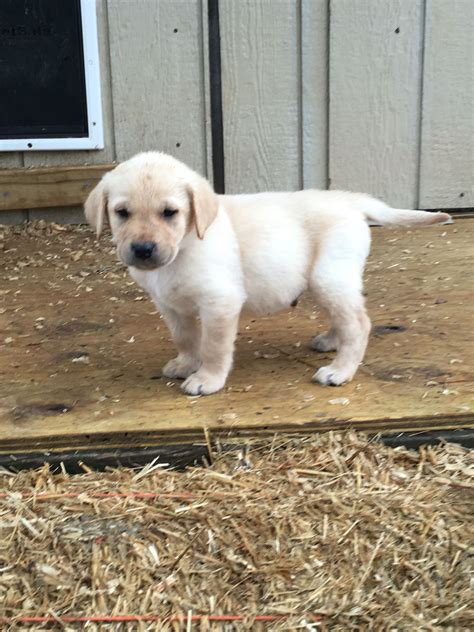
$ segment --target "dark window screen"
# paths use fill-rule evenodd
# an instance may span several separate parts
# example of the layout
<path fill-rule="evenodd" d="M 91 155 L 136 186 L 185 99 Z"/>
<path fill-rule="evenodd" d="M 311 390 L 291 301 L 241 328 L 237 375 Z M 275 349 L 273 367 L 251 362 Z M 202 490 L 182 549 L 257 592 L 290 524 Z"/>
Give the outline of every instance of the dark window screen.
<path fill-rule="evenodd" d="M 0 139 L 56 137 L 88 137 L 88 129 L 80 0 L 0 0 Z"/>

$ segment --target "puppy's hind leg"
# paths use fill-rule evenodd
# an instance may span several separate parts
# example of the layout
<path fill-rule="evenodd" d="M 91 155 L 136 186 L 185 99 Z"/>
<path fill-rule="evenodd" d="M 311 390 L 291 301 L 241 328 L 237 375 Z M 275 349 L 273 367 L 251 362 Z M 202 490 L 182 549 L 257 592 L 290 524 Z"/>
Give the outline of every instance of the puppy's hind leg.
<path fill-rule="evenodd" d="M 348 225 L 341 225 L 334 228 L 325 240 L 312 274 L 309 285 L 318 303 L 329 312 L 332 325 L 329 333 L 317 337 L 313 341 L 313 347 L 322 351 L 328 351 L 337 348 L 338 352 L 332 363 L 319 369 L 313 376 L 313 381 L 328 385 L 339 385 L 351 380 L 363 358 L 366 348 L 370 331 L 370 321 L 366 313 L 362 291 L 362 278 L 364 263 L 369 250 L 370 236 L 368 227 L 360 222 Z"/>
<path fill-rule="evenodd" d="M 321 302 L 325 302 L 329 311 L 330 311 L 339 342 L 338 352 L 334 360 L 330 365 L 321 367 L 313 376 L 313 381 L 326 385 L 339 385 L 351 380 L 364 356 L 367 345 L 370 328 L 370 321 L 366 313 L 361 295 L 358 299 L 354 295 L 348 302 L 347 298 L 342 304 L 330 297 L 320 295 Z"/>
<path fill-rule="evenodd" d="M 314 337 L 311 342 L 311 348 L 316 351 L 321 352 L 337 351 L 339 344 L 337 336 L 336 330 L 333 326 L 329 331 Z"/>

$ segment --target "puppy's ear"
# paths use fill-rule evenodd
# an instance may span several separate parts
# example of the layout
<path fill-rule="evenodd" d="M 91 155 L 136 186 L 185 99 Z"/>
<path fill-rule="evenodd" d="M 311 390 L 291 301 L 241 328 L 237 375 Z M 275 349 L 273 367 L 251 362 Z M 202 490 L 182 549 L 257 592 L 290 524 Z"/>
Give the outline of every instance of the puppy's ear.
<path fill-rule="evenodd" d="M 85 216 L 89 224 L 95 229 L 97 237 L 99 237 L 102 231 L 106 212 L 107 200 L 106 189 L 103 180 L 90 192 L 84 206 Z"/>
<path fill-rule="evenodd" d="M 205 178 L 199 178 L 197 181 L 188 187 L 192 214 L 198 237 L 203 240 L 206 231 L 216 217 L 218 210 L 218 199 L 216 194 L 209 183 Z"/>

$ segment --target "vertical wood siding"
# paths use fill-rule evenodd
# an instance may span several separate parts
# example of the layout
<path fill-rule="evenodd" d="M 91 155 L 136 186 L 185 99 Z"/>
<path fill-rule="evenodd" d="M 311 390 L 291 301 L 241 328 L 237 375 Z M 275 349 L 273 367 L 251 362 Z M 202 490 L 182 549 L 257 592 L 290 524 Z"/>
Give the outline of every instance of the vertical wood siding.
<path fill-rule="evenodd" d="M 300 28 L 299 3 L 292 0 L 220 0 L 220 13 L 223 111 L 226 191 L 230 193 L 259 191 L 271 189 L 296 189 L 301 186 L 300 91 L 300 67 L 299 62 Z"/>
<path fill-rule="evenodd" d="M 329 175 L 331 188 L 357 190 L 377 195 L 394 206 L 412 208 L 417 206 L 423 37 L 423 0 L 356 0 L 332 0 L 331 5 L 330 30 L 330 85 Z"/>
<path fill-rule="evenodd" d="M 109 19 L 112 77 L 112 91 L 116 152 L 117 161 L 122 161 L 141 151 L 152 150 L 162 150 L 184 160 L 192 167 L 205 173 L 207 166 L 206 143 L 206 118 L 204 96 L 203 47 L 201 5 L 200 0 L 109 0 Z"/>
<path fill-rule="evenodd" d="M 302 137 L 303 149 L 302 156 L 303 184 L 304 188 L 328 188 L 328 148 L 329 60 L 329 0 L 302 0 L 301 17 L 301 56 L 302 78 Z"/>
<path fill-rule="evenodd" d="M 219 0 L 220 15 L 225 179 L 226 192 L 296 189 L 301 187 L 336 188 L 367 191 L 398 207 L 445 208 L 474 208 L 473 171 L 474 143 L 474 72 L 473 65 L 474 1 L 463 0 Z M 27 166 L 119 162 L 142 150 L 159 149 L 175 155 L 212 179 L 212 159 L 207 0 L 97 0 L 105 143 L 104 151 L 0 153 L 0 169 Z M 1 213 L 0 221 L 20 221 L 29 217 L 50 216 L 50 211 Z M 56 217 L 66 220 L 68 211 Z"/>
<path fill-rule="evenodd" d="M 421 145 L 420 206 L 424 208 L 460 208 L 474 207 L 474 0 L 427 0 L 423 100 L 423 117 Z"/>

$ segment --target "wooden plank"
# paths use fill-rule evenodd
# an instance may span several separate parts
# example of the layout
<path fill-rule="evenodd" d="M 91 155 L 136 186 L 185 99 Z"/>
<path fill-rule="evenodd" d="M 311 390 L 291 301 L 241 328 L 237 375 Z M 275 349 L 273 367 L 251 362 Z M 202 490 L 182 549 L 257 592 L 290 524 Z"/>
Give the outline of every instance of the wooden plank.
<path fill-rule="evenodd" d="M 2 207 L 5 192 L 0 190 L 0 210 L 4 211 L 0 216 L 0 224 L 7 225 L 13 225 L 22 223 L 28 221 L 28 210 L 4 210 Z M 0 152 L 0 175 L 3 169 L 19 168 L 23 166 L 23 160 L 21 152 Z"/>
<path fill-rule="evenodd" d="M 470 0 L 427 0 L 426 11 L 426 32 L 424 66 L 420 188 L 420 208 L 470 208 L 474 207 L 474 44 L 474 3 Z"/>
<path fill-rule="evenodd" d="M 202 465 L 205 459 L 209 463 L 209 451 L 206 444 L 198 444 L 188 443 L 188 444 L 153 446 L 147 447 L 116 449 L 105 448 L 101 449 L 85 449 L 69 451 L 3 452 L 0 448 L 0 468 L 5 468 L 16 472 L 26 469 L 35 469 L 43 466 L 45 462 L 49 464 L 51 471 L 60 472 L 64 470 L 72 474 L 84 473 L 84 465 L 95 470 L 102 471 L 110 468 L 122 467 L 137 468 L 156 460 L 163 464 L 168 464 L 175 469 L 180 469 L 197 464 Z"/>
<path fill-rule="evenodd" d="M 22 169 L 0 170 L 0 211 L 7 211 L 15 209 L 42 208 L 78 205 L 83 203 L 88 193 L 95 185 L 106 171 L 111 169 L 116 165 L 90 165 L 81 167 L 53 167 Z"/>
<path fill-rule="evenodd" d="M 220 11 L 225 165 L 227 193 L 248 192 L 268 190 L 290 190 L 300 188 L 302 183 L 301 162 L 300 34 L 300 18 L 297 3 L 292 0 L 238 0 L 220 0 Z"/>
<path fill-rule="evenodd" d="M 66 471 L 71 474 L 79 474 L 84 472 L 84 465 L 98 472 L 117 467 L 139 468 L 157 459 L 162 464 L 166 464 L 175 469 L 179 469 L 211 462 L 208 445 L 214 448 L 219 438 L 219 448 L 227 452 L 231 450 L 235 452 L 248 448 L 250 441 L 255 446 L 266 439 L 263 435 L 252 441 L 247 437 L 218 436 L 214 433 L 208 437 L 210 443 L 202 440 L 198 442 L 186 441 L 175 445 L 165 442 L 158 445 L 141 446 L 103 447 L 91 449 L 89 445 L 61 450 L 48 449 L 41 451 L 7 450 L 5 446 L 0 447 L 0 467 L 16 472 L 26 469 L 37 469 L 47 463 L 52 471 L 57 472 Z M 422 446 L 451 442 L 470 448 L 474 448 L 474 429 L 453 428 L 449 429 L 444 428 L 423 432 L 400 432 L 385 434 L 367 432 L 369 440 L 379 441 L 393 448 L 403 446 L 410 449 L 418 449 Z M 293 437 L 301 436 L 301 432 L 293 433 Z M 308 439 L 312 433 L 307 432 Z"/>
<path fill-rule="evenodd" d="M 113 124 L 110 64 L 109 37 L 106 0 L 97 0 L 97 23 L 100 67 L 102 104 L 104 135 L 104 150 L 58 151 L 39 151 L 24 152 L 24 166 L 38 167 L 43 166 L 58 166 L 112 163 L 115 159 L 114 135 Z"/>
<path fill-rule="evenodd" d="M 21 168 L 23 165 L 23 158 L 21 152 L 0 152 L 0 174 L 4 168 L 5 169 Z M 13 225 L 22 223 L 28 221 L 28 210 L 17 210 L 13 209 L 13 210 L 4 211 L 0 216 L 0 224 L 7 225 Z M 4 192 L 0 190 L 0 210 L 3 210 L 1 205 L 4 198 Z"/>
<path fill-rule="evenodd" d="M 328 81 L 329 57 L 329 41 L 328 37 L 329 15 L 329 0 L 302 0 L 302 42 L 301 46 L 302 62 L 302 100 L 303 184 L 304 188 L 313 188 L 328 189 L 328 111 L 329 89 Z"/>
<path fill-rule="evenodd" d="M 426 445 L 435 445 L 441 443 L 450 442 L 459 444 L 471 449 L 474 448 L 474 429 L 463 429 L 459 428 L 455 430 L 413 433 L 396 433 L 384 435 L 380 438 L 385 445 L 392 447 L 404 446 L 410 449 L 416 449 Z"/>
<path fill-rule="evenodd" d="M 84 209 L 82 205 L 77 206 L 57 207 L 47 207 L 39 209 L 28 209 L 28 221 L 31 222 L 42 220 L 46 222 L 52 222 L 58 224 L 83 224 L 86 222 L 84 213 Z M 3 213 L 0 217 L 3 218 Z"/>
<path fill-rule="evenodd" d="M 22 156 L 21 152 L 0 152 L 0 169 L 14 168 L 18 168 L 23 166 Z"/>
<path fill-rule="evenodd" d="M 27 210 L 14 210 L 12 211 L 3 211 L 0 215 L 0 225 L 16 225 L 28 221 L 29 215 Z"/>
<path fill-rule="evenodd" d="M 404 418 L 361 419 L 353 420 L 330 418 L 325 422 L 301 422 L 255 425 L 223 425 L 211 424 L 200 427 L 198 424 L 186 431 L 182 419 L 175 432 L 171 429 L 162 430 L 138 429 L 130 421 L 126 429 L 111 430 L 106 433 L 90 433 L 90 427 L 86 427 L 87 432 L 63 433 L 53 430 L 55 434 L 22 438 L 17 434 L 5 439 L 0 438 L 0 465 L 17 458 L 28 459 L 28 455 L 34 455 L 36 462 L 41 452 L 46 452 L 52 457 L 51 461 L 58 463 L 57 455 L 88 456 L 88 451 L 98 451 L 107 450 L 110 457 L 111 450 L 117 458 L 122 450 L 131 456 L 136 455 L 141 451 L 151 452 L 154 448 L 163 448 L 163 457 L 172 458 L 172 451 L 179 446 L 187 453 L 190 462 L 203 454 L 203 448 L 209 441 L 218 442 L 227 449 L 235 448 L 260 439 L 267 439 L 276 435 L 307 436 L 328 432 L 343 432 L 350 430 L 384 436 L 411 435 L 415 434 L 432 435 L 441 434 L 456 442 L 454 437 L 462 431 L 466 442 L 472 442 L 474 427 L 474 418 L 472 414 L 455 413 L 448 416 L 420 416 Z M 54 424 L 53 429 L 59 426 Z"/>
<path fill-rule="evenodd" d="M 329 175 L 331 188 L 363 191 L 380 197 L 393 206 L 411 208 L 417 208 L 421 93 L 423 18 L 423 0 L 357 0 L 338 0 L 331 3 L 330 30 L 330 104 Z"/>
<path fill-rule="evenodd" d="M 117 159 L 121 161 L 140 151 L 159 150 L 172 154 L 200 172 L 206 173 L 207 163 L 205 98 L 204 98 L 202 13 L 200 0 L 141 0 L 137 2 L 121 2 L 109 0 L 109 16 L 112 81 Z"/>
<path fill-rule="evenodd" d="M 0 152 L 0 171 L 3 169 L 8 169 L 19 168 L 23 167 L 23 157 L 21 152 Z M 18 212 L 21 213 L 21 211 Z"/>
<path fill-rule="evenodd" d="M 0 451 L 20 453 L 42 450 L 108 449 L 205 442 L 204 428 L 224 441 L 235 441 L 280 432 L 315 432 L 352 427 L 373 432 L 424 431 L 474 426 L 474 345 L 471 310 L 472 284 L 471 272 L 474 220 L 464 219 L 451 226 L 436 226 L 417 231 L 373 229 L 374 245 L 367 269 L 367 301 L 374 328 L 366 357 L 354 381 L 338 389 L 312 384 L 309 379 L 317 367 L 327 363 L 333 354 L 316 354 L 308 348 L 309 339 L 326 328 L 326 319 L 306 296 L 295 309 L 272 317 L 242 318 L 234 368 L 225 390 L 211 397 L 197 398 L 183 396 L 176 381 L 161 379 L 161 368 L 172 355 L 173 349 L 167 330 L 149 300 L 128 277 L 111 252 L 108 238 L 96 246 L 92 232 L 84 228 L 35 232 L 4 231 L 0 292 L 3 303 L 0 313 Z"/>
<path fill-rule="evenodd" d="M 208 2 L 202 1 L 201 8 L 201 27 L 202 49 L 203 68 L 204 104 L 204 114 L 205 118 L 204 127 L 204 135 L 206 162 L 206 171 L 204 172 L 209 181 L 213 183 L 212 141 L 210 85 L 209 51 L 208 12 Z"/>

